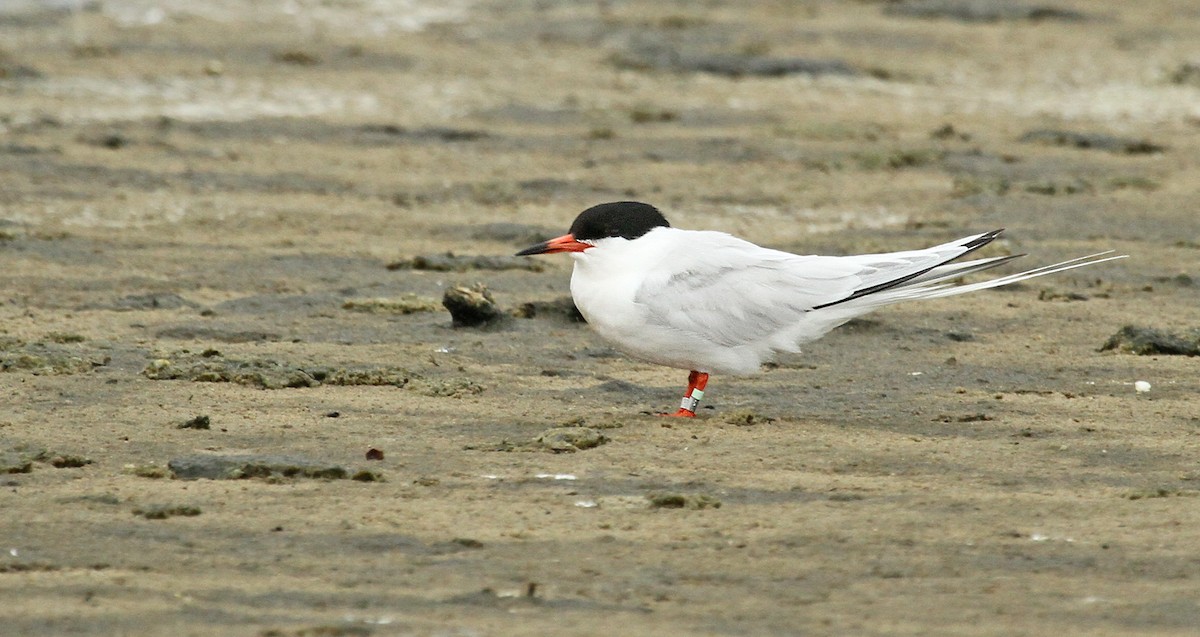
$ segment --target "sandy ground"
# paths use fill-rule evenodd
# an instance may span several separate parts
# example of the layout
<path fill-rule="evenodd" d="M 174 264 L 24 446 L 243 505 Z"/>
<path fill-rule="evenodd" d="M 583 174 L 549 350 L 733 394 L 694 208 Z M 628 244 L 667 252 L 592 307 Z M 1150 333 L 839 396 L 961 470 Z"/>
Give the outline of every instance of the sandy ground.
<path fill-rule="evenodd" d="M 226 2 L 105 2 L 71 14 L 64 3 L 11 2 L 0 15 L 0 508 L 0 635 L 389 635 L 1062 635 L 1194 634 L 1200 623 L 1200 359 L 1099 350 L 1126 323 L 1183 333 L 1200 325 L 1200 11 L 1192 1 L 1025 4 L 994 2 Z M 483 282 L 505 311 L 566 296 L 569 259 L 536 258 L 542 269 L 423 270 L 393 265 L 425 254 L 502 255 L 563 230 L 582 208 L 627 197 L 659 204 L 677 227 L 723 229 L 784 250 L 831 254 L 914 248 L 1001 226 L 1008 232 L 987 254 L 1025 252 L 1030 266 L 1113 248 L 1133 258 L 973 296 L 887 309 L 841 330 L 752 378 L 713 377 L 700 418 L 678 423 L 651 414 L 675 407 L 687 374 L 625 359 L 560 312 L 546 309 L 481 329 L 454 329 L 439 302 L 447 286 Z M 179 479 L 181 461 L 198 455 L 243 464 L 244 479 Z M 209 429 L 179 427 L 205 415 Z"/>

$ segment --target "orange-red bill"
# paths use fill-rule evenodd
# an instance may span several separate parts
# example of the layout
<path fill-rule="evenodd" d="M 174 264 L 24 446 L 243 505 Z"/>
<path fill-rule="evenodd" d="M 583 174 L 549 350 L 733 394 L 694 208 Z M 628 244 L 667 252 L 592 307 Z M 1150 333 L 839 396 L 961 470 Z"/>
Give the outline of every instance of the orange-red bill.
<path fill-rule="evenodd" d="M 567 234 L 535 245 L 520 251 L 514 256 L 524 256 L 540 254 L 546 254 L 566 252 L 581 252 L 594 246 L 590 244 L 577 241 L 572 234 Z"/>

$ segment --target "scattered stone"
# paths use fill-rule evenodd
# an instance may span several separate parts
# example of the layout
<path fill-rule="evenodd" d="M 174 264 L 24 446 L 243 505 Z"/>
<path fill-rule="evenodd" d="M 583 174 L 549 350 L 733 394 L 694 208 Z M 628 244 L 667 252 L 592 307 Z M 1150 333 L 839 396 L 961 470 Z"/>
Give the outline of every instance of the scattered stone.
<path fill-rule="evenodd" d="M 150 363 L 143 371 L 143 375 L 153 380 L 189 380 L 199 382 L 230 382 L 267 389 L 274 389 L 318 386 L 322 383 L 306 370 L 278 361 L 259 359 L 244 361 L 203 359 L 199 360 L 185 360 L 178 363 L 165 359 L 158 359 Z"/>
<path fill-rule="evenodd" d="M 185 429 L 210 430 L 210 417 L 207 415 L 199 415 L 177 426 L 180 429 Z"/>
<path fill-rule="evenodd" d="M 1137 140 L 1096 133 L 1083 133 L 1071 131 L 1052 129 L 1040 129 L 1027 132 L 1018 139 L 1022 142 L 1071 147 L 1081 149 L 1095 149 L 1124 154 L 1151 154 L 1164 152 L 1166 147 L 1143 140 Z"/>
<path fill-rule="evenodd" d="M 476 395 L 483 392 L 486 388 L 467 378 L 453 378 L 441 380 L 430 380 L 420 379 L 412 383 L 410 389 L 422 395 L 434 397 L 445 397 L 460 398 L 465 396 Z"/>
<path fill-rule="evenodd" d="M 365 454 L 365 458 L 368 460 L 379 461 L 383 460 L 385 456 L 383 451 L 375 448 L 369 448 Z"/>
<path fill-rule="evenodd" d="M 720 508 L 721 504 L 720 500 L 714 497 L 702 494 L 685 494 L 660 492 L 648 494 L 646 497 L 651 508 L 680 508 L 693 509 Z"/>
<path fill-rule="evenodd" d="M 167 505 L 159 504 L 157 505 L 148 505 L 144 507 L 140 507 L 133 510 L 133 514 L 149 519 L 159 520 L 179 516 L 191 517 L 200 515 L 202 511 L 198 507 L 187 505 Z"/>
<path fill-rule="evenodd" d="M 1176 334 L 1153 328 L 1130 325 L 1126 325 L 1106 341 L 1099 351 L 1115 350 L 1140 355 L 1171 355 L 1200 356 L 1200 328 L 1192 328 L 1182 334 Z"/>
<path fill-rule="evenodd" d="M 92 459 L 81 456 L 69 454 L 56 454 L 47 456 L 44 460 L 38 459 L 47 463 L 56 468 L 80 468 L 93 463 Z"/>
<path fill-rule="evenodd" d="M 309 372 L 319 383 L 328 385 L 341 386 L 383 386 L 406 387 L 410 382 L 412 373 L 400 368 L 385 367 L 381 368 L 350 368 L 314 369 Z"/>
<path fill-rule="evenodd" d="M 357 312 L 370 313 L 407 315 L 417 313 L 438 311 L 442 306 L 434 299 L 419 297 L 414 294 L 399 298 L 352 299 L 345 301 L 342 305 L 343 309 Z"/>
<path fill-rule="evenodd" d="M 439 255 L 417 256 L 403 259 L 387 264 L 386 268 L 392 271 L 406 269 L 428 271 L 453 272 L 464 272 L 472 270 L 490 270 L 494 271 L 511 270 L 523 270 L 540 272 L 545 269 L 544 264 L 539 260 L 510 256 L 456 255 L 451 252 Z"/>
<path fill-rule="evenodd" d="M 776 419 L 772 417 L 766 416 L 747 411 L 745 412 L 734 412 L 726 415 L 724 419 L 726 423 L 738 426 L 752 426 L 773 423 Z"/>
<path fill-rule="evenodd" d="M 443 304 L 452 315 L 452 327 L 476 327 L 488 324 L 503 316 L 497 306 L 490 292 L 483 283 L 478 283 L 473 286 L 457 285 L 446 290 L 443 299 Z"/>
<path fill-rule="evenodd" d="M 30 473 L 34 462 L 48 464 L 56 468 L 78 468 L 94 463 L 91 459 L 73 454 L 60 453 L 41 448 L 31 448 L 25 445 L 19 445 L 7 451 L 0 452 L 0 473 Z"/>
<path fill-rule="evenodd" d="M 966 23 L 983 23 L 1003 21 L 1026 21 L 1035 22 L 1048 21 L 1077 22 L 1086 20 L 1086 15 L 1077 11 L 1044 5 L 1028 5 L 1017 2 L 989 0 L 901 0 L 888 4 L 884 9 L 885 15 L 924 19 L 948 19 Z"/>
<path fill-rule="evenodd" d="M 54 343 L 24 343 L 15 339 L 2 339 L 0 343 L 0 372 L 22 372 L 37 375 L 71 375 L 89 372 L 98 367 L 106 366 L 110 361 L 109 355 L 83 349 L 73 343 L 65 345 Z"/>
<path fill-rule="evenodd" d="M 459 397 L 479 394 L 486 389 L 468 377 L 424 378 L 405 369 L 396 367 L 329 367 L 314 365 L 299 365 L 281 361 L 266 359 L 239 360 L 204 356 L 183 351 L 166 358 L 151 361 L 143 370 L 143 375 L 153 380 L 186 380 L 196 382 L 228 382 L 266 389 L 301 388 L 324 385 L 343 386 L 390 386 L 409 389 L 423 395 L 441 397 Z M 339 417 L 340 412 L 331 412 L 325 417 Z"/>
<path fill-rule="evenodd" d="M 270 479 L 293 478 L 328 479 L 345 479 L 352 476 L 347 468 L 301 457 L 280 455 L 257 455 L 195 455 L 176 458 L 169 461 L 168 466 L 175 478 L 187 480 L 198 479 L 242 479 L 259 478 Z"/>
<path fill-rule="evenodd" d="M 969 414 L 956 416 L 946 414 L 942 414 L 933 419 L 935 422 L 952 423 L 952 422 L 961 423 L 992 421 L 995 417 L 982 413 Z"/>
<path fill-rule="evenodd" d="M 587 427 L 559 427 L 546 430 L 533 441 L 534 446 L 557 453 L 571 453 L 596 447 L 608 442 L 609 438 L 595 429 Z"/>
<path fill-rule="evenodd" d="M 551 318 L 574 323 L 583 323 L 587 321 L 580 312 L 570 296 L 565 296 L 551 301 L 536 301 L 523 303 L 511 312 L 514 317 L 528 319 L 539 317 Z"/>

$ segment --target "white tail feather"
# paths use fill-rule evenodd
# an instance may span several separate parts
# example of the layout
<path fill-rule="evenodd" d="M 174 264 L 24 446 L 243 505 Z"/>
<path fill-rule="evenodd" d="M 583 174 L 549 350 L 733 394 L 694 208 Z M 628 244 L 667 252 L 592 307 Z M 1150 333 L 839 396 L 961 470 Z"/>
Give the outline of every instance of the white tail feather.
<path fill-rule="evenodd" d="M 1128 254 L 1099 258 L 1114 252 L 1109 250 L 993 279 L 968 284 L 956 285 L 941 282 L 969 273 L 996 266 L 1015 258 L 1011 256 L 984 259 L 953 265 L 940 266 L 918 278 L 889 290 L 854 300 L 865 306 L 877 307 L 903 301 L 939 298 L 972 292 L 1016 283 L 1038 277 L 1105 262 L 1127 258 Z"/>

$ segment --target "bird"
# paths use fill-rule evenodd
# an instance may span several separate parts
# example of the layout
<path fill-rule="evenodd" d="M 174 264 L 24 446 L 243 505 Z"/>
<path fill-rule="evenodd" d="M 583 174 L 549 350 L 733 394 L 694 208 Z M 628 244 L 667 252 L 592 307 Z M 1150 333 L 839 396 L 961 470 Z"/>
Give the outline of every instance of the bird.
<path fill-rule="evenodd" d="M 723 232 L 674 228 L 654 205 L 635 201 L 617 201 L 592 206 L 576 216 L 567 233 L 518 251 L 515 256 L 568 253 L 574 260 L 570 289 L 576 307 L 597 334 L 631 357 L 652 363 L 690 371 L 687 388 L 678 410 L 665 416 L 694 417 L 711 374 L 750 375 L 781 353 L 793 353 L 851 319 L 885 306 L 905 301 L 939 298 L 981 290 L 1126 257 L 1107 251 L 974 283 L 958 282 L 964 275 L 1003 265 L 1024 255 L 1009 255 L 954 262 L 997 239 L 1003 229 L 976 234 L 924 249 L 849 256 L 799 255 L 760 246 Z"/>

